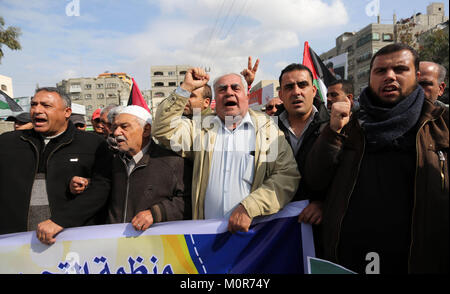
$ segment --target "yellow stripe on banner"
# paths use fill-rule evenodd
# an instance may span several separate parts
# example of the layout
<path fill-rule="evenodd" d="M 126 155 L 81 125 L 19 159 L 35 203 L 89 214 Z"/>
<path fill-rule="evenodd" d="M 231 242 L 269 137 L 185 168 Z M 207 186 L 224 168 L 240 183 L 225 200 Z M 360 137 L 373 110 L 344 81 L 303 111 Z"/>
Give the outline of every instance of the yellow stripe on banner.
<path fill-rule="evenodd" d="M 182 267 L 187 274 L 198 274 L 198 271 L 195 266 L 190 255 L 185 239 L 184 235 L 163 235 L 161 237 L 163 244 L 164 248 L 171 248 L 168 250 L 166 249 L 164 259 L 165 260 L 172 264 L 177 264 Z"/>

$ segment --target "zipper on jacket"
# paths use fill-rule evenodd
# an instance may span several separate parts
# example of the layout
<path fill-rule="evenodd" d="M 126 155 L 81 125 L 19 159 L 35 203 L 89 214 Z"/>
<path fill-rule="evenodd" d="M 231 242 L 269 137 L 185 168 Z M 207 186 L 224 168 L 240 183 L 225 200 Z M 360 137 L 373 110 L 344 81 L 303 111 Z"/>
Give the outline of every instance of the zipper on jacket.
<path fill-rule="evenodd" d="M 335 255 L 337 263 L 339 263 L 338 253 L 338 249 L 340 240 L 341 231 L 343 220 L 349 207 L 350 199 L 356 185 L 357 179 L 358 178 L 356 178 L 353 183 L 351 191 L 350 191 L 345 209 L 340 221 L 338 231 L 338 236 L 336 242 L 335 251 Z M 366 141 L 364 136 L 363 141 L 363 143 L 362 154 L 359 160 L 357 171 L 357 174 L 359 174 L 360 169 L 363 157 L 364 157 Z"/>
<path fill-rule="evenodd" d="M 46 167 L 46 174 L 45 178 L 46 186 L 47 188 L 48 186 L 47 179 L 48 167 L 49 161 L 52 155 L 58 150 L 62 147 L 71 143 L 72 143 L 73 139 L 68 140 L 70 141 L 61 144 L 55 147 L 50 153 L 47 158 Z M 47 197 L 49 205 L 50 214 L 50 218 L 52 215 L 52 208 L 50 204 L 49 198 L 49 194 L 47 189 L 46 187 L 47 192 Z M 44 151 L 46 147 L 45 145 L 44 149 Z"/>
<path fill-rule="evenodd" d="M 22 139 L 29 142 L 34 148 L 36 152 L 37 160 L 36 162 L 34 176 L 33 181 L 33 183 L 36 178 L 37 173 L 39 164 L 39 152 L 36 145 L 30 140 L 24 137 L 22 137 Z M 28 219 L 30 215 L 31 203 L 31 196 L 32 192 L 31 190 L 30 197 L 28 206 L 27 217 L 26 215 L 27 223 L 27 232 L 28 230 Z"/>
<path fill-rule="evenodd" d="M 412 250 L 414 243 L 414 214 L 416 207 L 417 182 L 417 180 L 419 155 L 418 149 L 419 151 L 418 136 L 420 132 L 420 131 L 424 126 L 424 125 L 433 120 L 425 120 L 420 126 L 416 134 L 416 165 L 414 183 L 414 198 L 412 211 L 411 218 L 411 238 L 409 254 L 408 259 L 408 273 L 411 273 L 411 262 Z"/>
<path fill-rule="evenodd" d="M 437 151 L 440 163 L 440 169 L 441 181 L 442 185 L 441 186 L 441 190 L 444 191 L 445 187 L 445 175 L 444 171 L 445 157 L 442 151 Z"/>

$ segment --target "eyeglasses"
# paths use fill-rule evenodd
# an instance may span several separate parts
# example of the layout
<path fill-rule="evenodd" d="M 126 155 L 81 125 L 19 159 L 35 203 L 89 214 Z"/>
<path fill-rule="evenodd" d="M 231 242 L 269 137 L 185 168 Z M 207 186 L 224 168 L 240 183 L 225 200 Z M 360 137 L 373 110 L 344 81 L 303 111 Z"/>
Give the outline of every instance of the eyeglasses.
<path fill-rule="evenodd" d="M 271 105 L 266 106 L 266 110 L 272 110 L 275 106 L 277 110 L 280 110 L 282 108 L 282 104 L 280 103 L 281 104 Z"/>

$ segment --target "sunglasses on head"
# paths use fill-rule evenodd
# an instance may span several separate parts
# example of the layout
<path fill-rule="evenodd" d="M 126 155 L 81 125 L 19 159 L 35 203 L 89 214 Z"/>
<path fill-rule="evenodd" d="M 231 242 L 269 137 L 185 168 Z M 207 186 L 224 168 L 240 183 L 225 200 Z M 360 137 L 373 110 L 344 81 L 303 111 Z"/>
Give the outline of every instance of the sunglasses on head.
<path fill-rule="evenodd" d="M 277 104 L 275 105 L 270 105 L 266 106 L 266 110 L 272 110 L 275 106 L 277 110 L 280 110 L 282 108 L 282 104 Z"/>

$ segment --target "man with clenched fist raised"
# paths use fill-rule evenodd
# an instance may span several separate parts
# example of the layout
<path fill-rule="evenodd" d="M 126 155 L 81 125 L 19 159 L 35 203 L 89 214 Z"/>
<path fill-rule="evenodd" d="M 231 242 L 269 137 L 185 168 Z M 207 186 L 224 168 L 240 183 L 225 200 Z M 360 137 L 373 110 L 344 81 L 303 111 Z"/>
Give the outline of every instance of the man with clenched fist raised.
<path fill-rule="evenodd" d="M 377 272 L 382 273 L 449 273 L 448 153 L 449 149 L 448 109 L 437 106 L 425 98 L 423 88 L 417 84 L 420 76 L 418 55 L 413 48 L 403 44 L 390 44 L 379 50 L 371 59 L 369 85 L 360 96 L 360 110 L 351 114 L 350 100 L 332 103 L 329 127 L 325 127 L 309 154 L 303 177 L 310 187 L 326 193 L 322 224 L 325 259 L 335 262 L 359 273 Z M 376 266 L 368 257 L 378 255 Z"/>
<path fill-rule="evenodd" d="M 182 85 L 159 105 L 153 125 L 153 135 L 161 144 L 185 157 L 190 158 L 193 162 L 192 205 L 194 219 L 228 218 L 228 230 L 233 233 L 239 231 L 247 232 L 254 217 L 276 213 L 292 199 L 297 188 L 300 177 L 291 148 L 274 122 L 264 114 L 255 112 L 248 107 L 247 85 L 243 76 L 233 73 L 220 76 L 214 81 L 213 86 L 216 102 L 216 113 L 198 117 L 194 116 L 191 120 L 182 118 L 183 109 L 192 92 L 204 86 L 209 80 L 209 76 L 202 68 L 192 68 L 187 71 Z"/>

